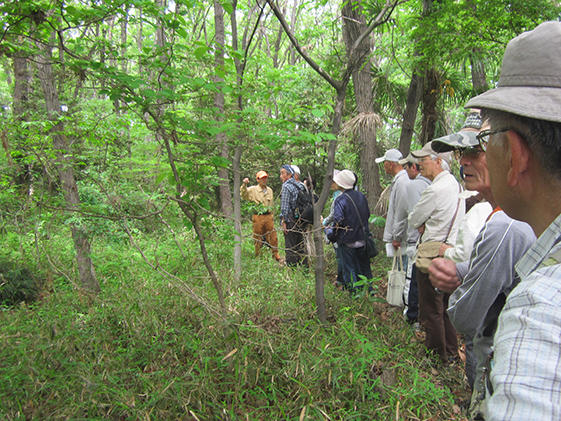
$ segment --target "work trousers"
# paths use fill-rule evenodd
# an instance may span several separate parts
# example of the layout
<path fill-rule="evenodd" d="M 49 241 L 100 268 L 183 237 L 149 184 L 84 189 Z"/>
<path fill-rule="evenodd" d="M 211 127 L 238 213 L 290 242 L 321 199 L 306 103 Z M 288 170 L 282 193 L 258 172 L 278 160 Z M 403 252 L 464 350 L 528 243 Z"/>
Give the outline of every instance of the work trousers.
<path fill-rule="evenodd" d="M 277 235 L 274 226 L 274 222 L 273 213 L 267 214 L 254 214 L 252 218 L 253 224 L 253 236 L 255 248 L 255 255 L 259 257 L 262 245 L 268 245 L 272 251 L 272 255 L 275 260 L 279 260 L 278 243 Z"/>
<path fill-rule="evenodd" d="M 457 356 L 458 345 L 456 331 L 449 319 L 446 311 L 448 306 L 449 294 L 436 292 L 429 279 L 429 275 L 418 270 L 416 270 L 416 277 L 418 285 L 419 297 L 419 318 L 425 329 L 426 333 L 425 345 L 428 349 L 436 352 L 440 357 L 443 362 L 447 362 L 449 358 Z"/>
<path fill-rule="evenodd" d="M 303 264 L 307 266 L 307 260 L 304 239 L 304 232 L 305 228 L 300 225 L 302 224 L 295 222 L 287 222 L 286 225 L 287 230 L 284 234 L 286 254 L 286 262 L 287 266 L 294 266 Z"/>

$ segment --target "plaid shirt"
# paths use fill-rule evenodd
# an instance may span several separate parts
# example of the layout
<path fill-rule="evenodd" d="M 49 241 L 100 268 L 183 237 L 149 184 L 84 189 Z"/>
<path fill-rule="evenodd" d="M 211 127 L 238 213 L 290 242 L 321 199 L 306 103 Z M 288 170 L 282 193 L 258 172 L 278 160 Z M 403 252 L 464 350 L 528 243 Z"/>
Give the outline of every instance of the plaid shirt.
<path fill-rule="evenodd" d="M 295 221 L 295 217 L 294 213 L 296 206 L 297 197 L 298 197 L 299 188 L 297 184 L 298 182 L 292 178 L 290 178 L 283 183 L 281 193 L 280 216 L 280 221 L 290 222 L 288 223 Z"/>
<path fill-rule="evenodd" d="M 485 410 L 486 420 L 561 420 L 561 215 L 559 215 L 544 232 L 515 267 L 522 281 L 509 295 L 504 308 L 500 315 L 498 328 L 494 340 L 494 358 L 490 376 L 494 392 L 487 400 Z"/>

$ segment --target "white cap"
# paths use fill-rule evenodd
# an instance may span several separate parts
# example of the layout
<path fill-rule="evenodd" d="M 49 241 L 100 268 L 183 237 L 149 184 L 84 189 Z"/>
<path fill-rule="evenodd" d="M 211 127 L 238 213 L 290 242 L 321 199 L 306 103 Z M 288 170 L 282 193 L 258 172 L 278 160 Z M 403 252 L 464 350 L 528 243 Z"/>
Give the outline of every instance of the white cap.
<path fill-rule="evenodd" d="M 294 173 L 300 175 L 301 173 L 299 167 L 295 165 L 291 165 L 292 168 Z"/>
<path fill-rule="evenodd" d="M 388 149 L 384 155 L 384 156 L 375 159 L 375 163 L 380 163 L 386 161 L 397 162 L 403 158 L 402 154 L 399 150 L 395 149 Z"/>

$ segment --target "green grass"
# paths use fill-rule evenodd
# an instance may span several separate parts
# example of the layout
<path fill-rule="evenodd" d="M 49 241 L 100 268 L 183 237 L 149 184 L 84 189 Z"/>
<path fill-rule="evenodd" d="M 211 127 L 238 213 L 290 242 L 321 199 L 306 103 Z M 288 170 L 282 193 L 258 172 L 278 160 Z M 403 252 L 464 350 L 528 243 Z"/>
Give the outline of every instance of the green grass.
<path fill-rule="evenodd" d="M 168 279 L 148 268 L 138 253 L 124 243 L 95 243 L 94 252 L 98 275 L 102 281 L 102 293 L 93 301 L 73 290 L 63 278 L 55 278 L 53 292 L 37 303 L 0 310 L 0 419 L 73 419 L 302 420 L 377 420 L 400 419 L 461 419 L 454 406 L 457 390 L 463 387 L 458 367 L 432 369 L 434 361 L 426 357 L 422 346 L 398 311 L 388 307 L 381 299 L 363 297 L 354 299 L 326 284 L 329 323 L 323 326 L 316 317 L 313 272 L 278 267 L 268 253 L 255 261 L 249 239 L 243 245 L 244 271 L 238 283 L 231 278 L 231 248 L 215 234 L 210 245 L 212 262 L 226 286 L 228 320 L 212 318 L 203 306 L 186 297 L 183 282 L 211 303 L 214 295 L 190 231 L 181 234 L 184 256 L 168 235 L 139 237 L 139 243 L 149 258 L 155 260 L 178 278 Z M 387 260 L 379 256 L 375 262 L 376 277 L 380 279 L 387 269 Z M 66 239 L 62 233 L 48 241 L 58 242 L 60 251 Z M 59 262 L 68 261 L 68 256 L 60 255 Z M 381 292 L 386 287 L 377 279 Z"/>

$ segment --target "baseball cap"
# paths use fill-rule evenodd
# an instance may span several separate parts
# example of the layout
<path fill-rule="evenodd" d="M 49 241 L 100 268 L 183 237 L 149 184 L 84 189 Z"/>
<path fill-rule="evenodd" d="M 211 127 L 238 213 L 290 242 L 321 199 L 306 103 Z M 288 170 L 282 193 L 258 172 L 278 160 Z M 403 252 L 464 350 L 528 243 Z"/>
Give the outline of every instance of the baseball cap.
<path fill-rule="evenodd" d="M 411 155 L 415 158 L 419 159 L 430 155 L 434 155 L 440 158 L 445 161 L 449 166 L 452 159 L 452 152 L 438 152 L 433 149 L 432 145 L 434 141 L 426 143 L 420 150 L 414 151 L 411 152 Z"/>
<path fill-rule="evenodd" d="M 267 178 L 268 176 L 268 175 L 265 171 L 261 170 L 256 173 L 256 179 L 258 180 L 262 178 Z"/>
<path fill-rule="evenodd" d="M 398 161 L 398 162 L 400 165 L 404 165 L 408 163 L 416 163 L 417 161 L 417 159 L 410 154 L 412 153 L 409 153 L 406 157 Z"/>
<path fill-rule="evenodd" d="M 388 149 L 382 157 L 379 157 L 375 159 L 375 163 L 380 163 L 386 161 L 397 162 L 401 159 L 403 158 L 402 154 L 399 150 L 395 149 Z"/>

